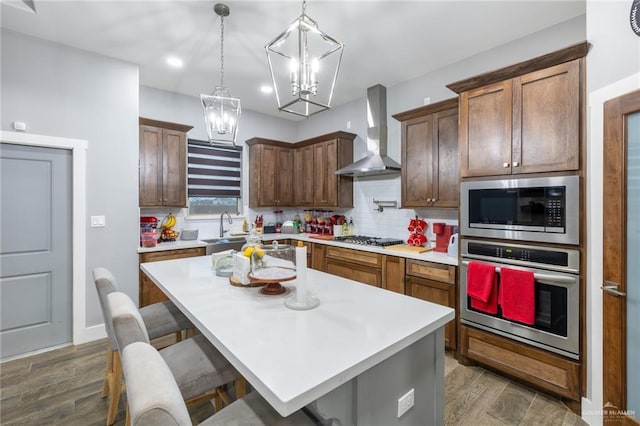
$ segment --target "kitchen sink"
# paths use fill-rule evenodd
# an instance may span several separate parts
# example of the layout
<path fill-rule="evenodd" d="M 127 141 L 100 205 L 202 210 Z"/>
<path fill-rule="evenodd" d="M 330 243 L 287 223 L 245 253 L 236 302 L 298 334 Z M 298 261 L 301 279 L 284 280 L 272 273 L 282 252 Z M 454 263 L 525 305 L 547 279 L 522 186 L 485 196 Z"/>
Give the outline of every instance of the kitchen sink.
<path fill-rule="evenodd" d="M 246 242 L 245 237 L 229 237 L 231 238 L 226 238 L 204 239 L 200 240 L 207 244 L 206 249 L 206 255 L 232 249 L 239 251 Z"/>

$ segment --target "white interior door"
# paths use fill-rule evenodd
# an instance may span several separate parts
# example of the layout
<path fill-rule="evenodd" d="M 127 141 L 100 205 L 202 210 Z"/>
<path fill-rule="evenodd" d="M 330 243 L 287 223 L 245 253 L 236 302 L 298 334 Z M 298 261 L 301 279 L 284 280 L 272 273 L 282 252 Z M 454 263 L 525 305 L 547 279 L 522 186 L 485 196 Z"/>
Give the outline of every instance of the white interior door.
<path fill-rule="evenodd" d="M 5 358 L 66 343 L 72 341 L 72 209 L 72 158 L 69 150 L 1 143 L 0 151 L 0 357 Z"/>

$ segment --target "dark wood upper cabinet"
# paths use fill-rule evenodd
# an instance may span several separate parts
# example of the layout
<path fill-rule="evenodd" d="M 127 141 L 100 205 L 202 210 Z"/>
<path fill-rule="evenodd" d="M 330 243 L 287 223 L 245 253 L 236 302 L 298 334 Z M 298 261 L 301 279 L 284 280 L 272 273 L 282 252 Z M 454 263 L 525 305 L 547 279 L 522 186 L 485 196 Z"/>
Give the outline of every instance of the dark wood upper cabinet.
<path fill-rule="evenodd" d="M 335 175 L 335 171 L 353 162 L 353 141 L 356 135 L 344 132 L 336 132 L 295 143 L 288 143 L 260 138 L 248 139 L 250 162 L 249 207 L 295 206 L 324 207 L 353 207 L 353 178 Z"/>
<path fill-rule="evenodd" d="M 247 141 L 249 147 L 249 174 L 250 178 L 249 187 L 249 207 L 293 206 L 293 152 L 289 144 L 281 142 L 258 138 Z"/>
<path fill-rule="evenodd" d="M 139 123 L 139 207 L 168 206 L 183 207 L 187 206 L 186 188 L 187 182 L 186 178 L 187 174 L 186 153 L 187 148 L 186 139 L 186 133 L 193 127 L 180 124 L 140 118 Z"/>
<path fill-rule="evenodd" d="M 295 148 L 294 153 L 294 202 L 296 206 L 312 206 L 314 197 L 314 146 L 304 146 Z"/>
<path fill-rule="evenodd" d="M 590 45 L 585 42 L 528 61 L 448 85 L 453 90 L 460 94 L 459 119 L 460 174 L 462 178 L 471 177 L 548 172 L 575 171 L 580 169 L 583 107 L 581 100 L 584 92 L 584 60 Z"/>
<path fill-rule="evenodd" d="M 458 207 L 459 201 L 458 132 L 458 100 L 455 98 L 394 115 L 397 120 L 401 121 L 401 155 L 402 159 L 401 182 L 401 191 L 402 207 Z"/>

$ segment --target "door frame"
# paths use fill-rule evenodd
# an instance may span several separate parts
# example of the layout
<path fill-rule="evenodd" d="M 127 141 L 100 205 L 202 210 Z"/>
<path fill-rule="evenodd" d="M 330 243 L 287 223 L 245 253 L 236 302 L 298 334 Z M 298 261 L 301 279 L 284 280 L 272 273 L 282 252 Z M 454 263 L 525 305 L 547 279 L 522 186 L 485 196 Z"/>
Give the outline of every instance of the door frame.
<path fill-rule="evenodd" d="M 602 261 L 603 251 L 602 244 L 603 222 L 602 206 L 603 198 L 602 190 L 603 184 L 603 137 L 604 103 L 608 100 L 640 88 L 640 73 L 636 73 L 593 91 L 588 94 L 588 137 L 586 186 L 587 216 L 587 279 L 587 310 L 586 345 L 587 349 L 585 364 L 587 385 L 586 394 L 582 399 L 582 418 L 590 424 L 602 424 L 603 395 L 602 332 L 603 311 L 602 307 L 603 297 L 601 288 L 602 282 Z"/>
<path fill-rule="evenodd" d="M 640 89 L 606 101 L 604 108 L 604 193 L 614 195 L 608 205 L 603 204 L 603 216 L 606 214 L 620 221 L 620 226 L 603 234 L 603 246 L 606 250 L 603 259 L 603 286 L 609 281 L 619 285 L 618 291 L 625 293 L 630 280 L 627 274 L 627 249 L 626 245 L 627 225 L 627 154 L 625 117 L 631 112 L 636 113 L 640 112 Z M 603 297 L 603 342 L 604 346 L 603 357 L 603 395 L 606 407 L 613 407 L 614 413 L 627 409 L 626 387 L 627 367 L 627 329 L 626 300 L 625 294 L 615 295 L 604 292 Z M 611 252 L 620 254 L 606 257 Z"/>
<path fill-rule="evenodd" d="M 81 344 L 104 336 L 104 329 L 87 328 L 86 319 L 86 187 L 86 163 L 88 142 L 83 140 L 24 133 L 0 131 L 0 142 L 12 144 L 71 150 L 72 158 L 72 289 L 72 327 L 73 345 Z"/>

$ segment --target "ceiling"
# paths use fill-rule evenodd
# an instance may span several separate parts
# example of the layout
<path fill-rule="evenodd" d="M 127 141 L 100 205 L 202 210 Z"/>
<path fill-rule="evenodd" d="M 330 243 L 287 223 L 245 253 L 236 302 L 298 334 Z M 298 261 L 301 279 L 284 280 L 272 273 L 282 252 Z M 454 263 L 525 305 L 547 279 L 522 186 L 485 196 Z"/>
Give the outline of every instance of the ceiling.
<path fill-rule="evenodd" d="M 585 1 L 374 1 L 350 0 L 336 1 L 308 0 L 306 14 L 318 22 L 321 30 L 346 44 L 332 105 L 337 106 L 365 96 L 367 87 L 379 83 L 389 87 L 585 13 Z M 140 84 L 193 96 L 211 92 L 220 79 L 220 19 L 213 11 L 214 1 L 36 1 L 1 0 L 1 26 L 12 30 L 137 64 L 139 68 Z M 284 30 L 301 12 L 302 1 L 254 1 L 234 0 L 225 2 L 230 8 L 230 15 L 225 20 L 224 65 L 225 83 L 232 95 L 241 99 L 243 108 L 289 119 L 298 119 L 293 115 L 277 111 L 275 96 L 262 94 L 259 87 L 271 83 L 264 46 Z M 183 69 L 172 69 L 165 63 L 168 55 L 180 57 L 184 63 Z M 36 13 L 28 11 L 27 5 L 34 5 Z"/>

